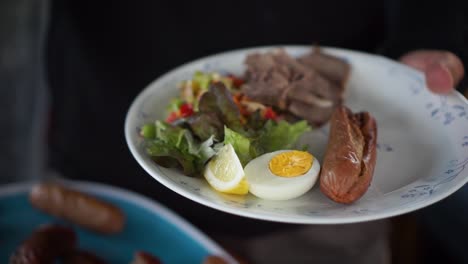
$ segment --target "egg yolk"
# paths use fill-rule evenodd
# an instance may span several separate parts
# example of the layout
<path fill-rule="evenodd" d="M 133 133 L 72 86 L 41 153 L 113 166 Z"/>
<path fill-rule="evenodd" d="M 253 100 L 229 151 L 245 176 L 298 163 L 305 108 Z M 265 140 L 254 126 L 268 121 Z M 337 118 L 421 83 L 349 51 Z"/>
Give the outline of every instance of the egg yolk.
<path fill-rule="evenodd" d="M 312 166 L 313 161 L 313 157 L 310 153 L 302 151 L 288 151 L 275 155 L 269 162 L 269 168 L 271 172 L 275 175 L 282 177 L 294 177 L 302 175 L 308 172 Z"/>

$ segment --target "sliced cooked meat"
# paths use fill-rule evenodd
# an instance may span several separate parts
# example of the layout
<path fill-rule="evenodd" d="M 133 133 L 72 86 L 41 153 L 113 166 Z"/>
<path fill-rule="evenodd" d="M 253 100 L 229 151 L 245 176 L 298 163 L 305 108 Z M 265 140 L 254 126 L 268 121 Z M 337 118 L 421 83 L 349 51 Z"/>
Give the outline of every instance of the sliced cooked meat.
<path fill-rule="evenodd" d="M 247 68 L 245 77 L 247 81 L 242 88 L 242 92 L 246 94 L 249 98 L 260 103 L 276 107 L 282 110 L 293 114 L 299 117 L 310 121 L 311 125 L 319 126 L 325 123 L 329 120 L 334 109 L 342 103 L 344 87 L 340 86 L 336 81 L 332 81 L 309 65 L 289 56 L 283 49 L 279 49 L 272 52 L 261 54 L 258 53 L 249 55 L 245 61 Z M 303 57 L 308 62 L 308 57 Z"/>
<path fill-rule="evenodd" d="M 282 48 L 278 50 L 273 52 L 273 59 L 276 63 L 275 67 L 277 68 L 285 74 L 290 82 L 294 82 L 294 81 L 302 79 L 309 71 L 310 73 L 310 68 L 306 67 L 300 63 L 294 58 L 288 55 Z"/>
<path fill-rule="evenodd" d="M 288 100 L 297 100 L 305 103 L 314 105 L 316 103 L 320 106 L 325 106 L 321 102 L 314 100 L 312 101 L 308 99 L 312 96 L 323 101 L 327 101 L 327 105 L 330 107 L 337 105 L 341 100 L 340 94 L 338 93 L 339 89 L 338 87 L 324 78 L 316 72 L 310 72 L 301 79 L 294 82 L 290 83 L 291 88 L 288 94 Z"/>
<path fill-rule="evenodd" d="M 293 101 L 289 107 L 289 111 L 293 114 L 300 117 L 305 120 L 307 120 L 310 125 L 315 126 L 320 126 L 324 124 L 324 120 L 329 120 L 335 108 L 331 107 L 322 107 L 315 105 L 306 104 L 299 101 Z"/>
<path fill-rule="evenodd" d="M 255 53 L 248 55 L 246 59 L 245 60 L 245 64 L 247 65 L 246 78 L 253 81 L 258 80 L 262 77 L 257 75 L 262 74 L 264 74 L 274 67 L 276 63 L 273 58 L 273 55 L 268 53 L 266 54 Z"/>
<path fill-rule="evenodd" d="M 306 66 L 314 69 L 326 78 L 335 83 L 340 88 L 344 89 L 349 78 L 351 68 L 349 64 L 343 60 L 334 56 L 332 56 L 322 52 L 320 48 L 316 47 L 314 51 L 297 59 L 302 64 Z"/>
<path fill-rule="evenodd" d="M 256 74 L 259 76 L 258 80 L 252 80 L 247 83 L 242 87 L 242 91 L 251 99 L 267 105 L 278 106 L 280 102 L 280 96 L 283 92 L 288 87 L 289 83 L 288 78 L 278 71 L 273 69 L 271 71 L 265 72 L 260 72 Z"/>

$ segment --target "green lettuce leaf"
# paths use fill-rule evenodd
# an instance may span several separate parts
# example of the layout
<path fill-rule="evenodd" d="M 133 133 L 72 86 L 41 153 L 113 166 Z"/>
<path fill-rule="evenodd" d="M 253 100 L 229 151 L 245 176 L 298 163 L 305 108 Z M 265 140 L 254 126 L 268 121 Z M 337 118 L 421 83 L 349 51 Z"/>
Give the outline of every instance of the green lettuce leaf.
<path fill-rule="evenodd" d="M 253 158 L 250 154 L 251 139 L 248 138 L 243 135 L 236 132 L 232 130 L 225 126 L 224 129 L 224 144 L 231 144 L 240 160 L 242 165 L 244 166 Z"/>
<path fill-rule="evenodd" d="M 146 144 L 146 150 L 149 155 L 160 165 L 165 167 L 170 166 L 171 168 L 174 164 L 172 162 L 168 162 L 168 159 L 176 160 L 178 165 L 182 168 L 185 175 L 195 176 L 197 170 L 195 166 L 194 156 L 184 153 L 180 150 L 174 145 L 171 145 L 166 142 L 155 139 L 157 140 L 147 141 Z"/>
<path fill-rule="evenodd" d="M 234 131 L 238 132 L 243 130 L 243 126 L 241 122 L 241 115 L 239 109 L 232 99 L 232 95 L 225 85 L 221 83 L 215 83 L 210 86 L 209 91 L 211 93 L 215 96 L 217 108 L 221 118 L 224 122 L 224 124 Z"/>
<path fill-rule="evenodd" d="M 289 123 L 283 120 L 276 122 L 269 120 L 260 131 L 255 142 L 254 150 L 256 155 L 259 155 L 259 153 L 266 153 L 284 149 L 292 149 L 296 147 L 296 143 L 303 133 L 310 131 L 311 127 L 307 124 L 308 123 L 304 120 L 294 123 Z"/>
<path fill-rule="evenodd" d="M 191 129 L 196 136 L 201 139 L 204 140 L 214 134 L 216 140 L 223 141 L 224 135 L 224 126 L 225 126 L 239 133 L 244 133 L 244 127 L 241 122 L 241 117 L 240 110 L 234 102 L 230 93 L 223 83 L 214 83 L 209 86 L 209 91 L 205 92 L 201 97 L 198 106 L 199 111 L 194 116 L 190 117 L 187 121 Z"/>
<path fill-rule="evenodd" d="M 208 72 L 196 71 L 193 76 L 192 79 L 193 82 L 197 83 L 200 88 L 204 91 L 208 90 L 209 87 L 212 82 L 221 82 L 227 87 L 225 88 L 231 89 L 232 87 L 232 80 L 229 78 L 223 76 L 218 73 L 214 72 Z"/>
<path fill-rule="evenodd" d="M 231 129 L 237 132 L 242 131 L 243 127 L 241 121 L 241 117 L 240 110 L 234 102 L 231 94 L 222 82 L 210 84 L 209 91 L 203 94 L 200 100 L 199 105 L 199 110 L 201 114 L 215 113 L 222 123 Z"/>
<path fill-rule="evenodd" d="M 223 133 L 224 133 L 223 129 L 224 125 L 215 112 L 203 112 L 205 113 L 198 112 L 193 115 L 187 119 L 187 123 L 190 127 L 195 136 L 202 140 L 205 140 L 214 135 L 216 140 L 221 141 L 223 140 Z"/>
<path fill-rule="evenodd" d="M 197 151 L 197 155 L 202 163 L 206 163 L 210 158 L 214 156 L 217 152 L 214 148 L 214 136 L 212 136 L 209 138 L 201 143 Z"/>
<path fill-rule="evenodd" d="M 285 121 L 281 121 L 277 122 L 269 120 L 265 124 L 257 133 L 252 135 L 242 134 L 225 127 L 224 132 L 224 144 L 231 144 L 236 152 L 243 166 L 244 166 L 251 160 L 263 154 L 279 150 L 292 149 L 299 149 L 296 145 L 300 137 L 306 132 L 311 130 L 310 126 L 308 125 L 306 121 L 302 121 L 292 124 Z"/>
<path fill-rule="evenodd" d="M 171 99 L 167 107 L 166 108 L 168 112 L 168 113 L 175 112 L 179 111 L 180 107 L 184 102 L 182 99 L 178 98 L 175 98 Z"/>
<path fill-rule="evenodd" d="M 212 78 L 211 74 L 202 72 L 200 71 L 196 71 L 193 76 L 192 81 L 196 82 L 202 90 L 203 91 L 209 90 L 208 89 L 209 85 L 212 80 Z"/>
<path fill-rule="evenodd" d="M 179 147 L 184 136 L 184 129 L 180 127 L 171 125 L 168 123 L 161 121 L 157 120 L 155 124 L 155 130 L 156 134 L 155 138 L 173 146 Z"/>
<path fill-rule="evenodd" d="M 144 137 L 142 138 L 149 139 L 153 139 L 155 136 L 155 125 L 153 124 L 146 124 L 141 128 L 140 135 Z"/>
<path fill-rule="evenodd" d="M 146 141 L 146 151 L 156 162 L 160 161 L 160 165 L 174 164 L 174 162 L 168 162 L 176 160 L 186 175 L 194 176 L 201 173 L 206 162 L 215 154 L 215 150 L 213 148 L 214 141 L 213 136 L 201 143 L 195 139 L 189 130 L 181 127 L 171 125 L 161 121 L 157 121 L 155 127 L 155 139 Z"/>

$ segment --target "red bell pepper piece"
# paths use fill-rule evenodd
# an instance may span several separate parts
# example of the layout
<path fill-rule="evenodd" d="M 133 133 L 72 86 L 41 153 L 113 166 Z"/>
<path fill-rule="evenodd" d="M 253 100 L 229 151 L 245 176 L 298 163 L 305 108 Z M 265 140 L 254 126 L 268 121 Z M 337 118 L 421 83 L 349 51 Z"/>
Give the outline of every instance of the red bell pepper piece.
<path fill-rule="evenodd" d="M 277 119 L 277 115 L 275 111 L 270 107 L 267 107 L 264 112 L 264 115 L 263 115 L 265 119 L 277 120 L 275 119 Z"/>
<path fill-rule="evenodd" d="M 192 105 L 188 103 L 185 103 L 181 105 L 179 110 L 181 118 L 182 117 L 188 117 L 192 115 L 194 113 Z"/>
<path fill-rule="evenodd" d="M 242 79 L 234 75 L 230 74 L 229 76 L 228 74 L 228 78 L 231 79 L 232 83 L 234 87 L 238 88 L 243 84 L 244 84 L 245 81 Z"/>
<path fill-rule="evenodd" d="M 178 115 L 177 112 L 174 111 L 172 112 L 167 116 L 166 121 L 166 122 L 171 123 L 178 119 Z"/>

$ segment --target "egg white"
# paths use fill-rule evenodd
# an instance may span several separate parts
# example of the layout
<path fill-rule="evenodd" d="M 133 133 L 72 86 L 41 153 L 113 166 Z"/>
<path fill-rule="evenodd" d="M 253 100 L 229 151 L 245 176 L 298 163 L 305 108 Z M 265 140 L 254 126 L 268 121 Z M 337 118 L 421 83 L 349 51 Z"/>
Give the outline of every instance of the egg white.
<path fill-rule="evenodd" d="M 245 175 L 250 187 L 249 191 L 254 195 L 260 198 L 268 200 L 287 200 L 296 198 L 308 192 L 315 184 L 319 175 L 320 169 L 319 161 L 314 156 L 312 167 L 305 174 L 294 177 L 285 177 L 277 176 L 270 171 L 269 166 L 269 161 L 276 155 L 291 150 L 281 150 L 261 155 L 249 162 L 244 169 Z"/>

